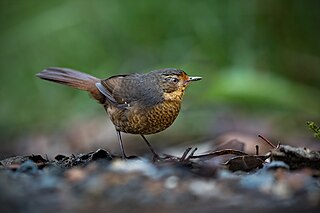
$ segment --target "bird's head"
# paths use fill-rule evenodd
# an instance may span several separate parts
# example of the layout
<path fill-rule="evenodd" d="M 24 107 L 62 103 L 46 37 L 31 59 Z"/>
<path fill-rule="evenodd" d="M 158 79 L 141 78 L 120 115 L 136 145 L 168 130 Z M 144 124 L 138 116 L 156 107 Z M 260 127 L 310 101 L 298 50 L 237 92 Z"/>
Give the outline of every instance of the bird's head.
<path fill-rule="evenodd" d="M 163 69 L 156 72 L 160 75 L 160 83 L 161 87 L 163 90 L 163 95 L 165 100 L 177 100 L 177 99 L 181 100 L 183 95 L 186 88 L 191 82 L 200 80 L 203 78 L 199 77 L 191 77 L 186 74 L 183 70 L 172 68 L 166 68 L 168 69 Z"/>

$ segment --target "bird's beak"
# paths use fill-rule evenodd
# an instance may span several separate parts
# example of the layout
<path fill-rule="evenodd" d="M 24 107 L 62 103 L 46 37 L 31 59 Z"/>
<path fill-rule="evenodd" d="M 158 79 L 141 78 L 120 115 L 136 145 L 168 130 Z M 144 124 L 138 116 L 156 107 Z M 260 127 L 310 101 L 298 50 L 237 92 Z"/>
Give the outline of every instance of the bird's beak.
<path fill-rule="evenodd" d="M 188 77 L 190 78 L 186 81 L 189 82 L 194 81 L 198 81 L 202 79 L 202 77 Z"/>

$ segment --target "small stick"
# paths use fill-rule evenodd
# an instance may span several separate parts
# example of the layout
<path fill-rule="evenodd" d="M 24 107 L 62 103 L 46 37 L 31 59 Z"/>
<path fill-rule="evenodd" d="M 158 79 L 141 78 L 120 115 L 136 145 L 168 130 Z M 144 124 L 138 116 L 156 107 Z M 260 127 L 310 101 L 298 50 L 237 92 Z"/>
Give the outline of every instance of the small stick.
<path fill-rule="evenodd" d="M 181 161 L 181 162 L 185 160 L 187 155 L 190 151 L 192 148 L 191 149 L 190 147 L 186 149 L 179 161 Z"/>
<path fill-rule="evenodd" d="M 198 148 L 196 148 L 198 147 L 194 148 L 194 151 L 193 149 L 189 155 L 185 160 L 189 160 L 192 156 L 193 158 L 194 153 L 196 152 Z"/>
<path fill-rule="evenodd" d="M 258 137 L 259 137 L 269 145 L 273 148 L 276 148 L 276 146 L 274 145 L 267 139 L 261 135 L 258 135 Z"/>
<path fill-rule="evenodd" d="M 46 154 L 45 154 L 47 162 L 48 161 L 49 161 L 48 155 Z"/>
<path fill-rule="evenodd" d="M 255 146 L 256 150 L 256 155 L 259 155 L 259 145 L 257 145 Z"/>

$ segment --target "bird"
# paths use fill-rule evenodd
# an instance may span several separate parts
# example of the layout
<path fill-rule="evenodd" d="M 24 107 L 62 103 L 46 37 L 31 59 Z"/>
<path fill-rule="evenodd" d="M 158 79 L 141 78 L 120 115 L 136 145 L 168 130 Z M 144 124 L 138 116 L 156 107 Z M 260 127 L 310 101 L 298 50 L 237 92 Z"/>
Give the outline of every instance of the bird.
<path fill-rule="evenodd" d="M 184 70 L 173 68 L 168 68 L 151 71 L 147 73 L 136 73 L 115 75 L 105 79 L 100 79 L 86 73 L 67 68 L 53 67 L 48 67 L 35 75 L 39 78 L 68 86 L 89 92 L 92 97 L 102 105 L 115 127 L 123 158 L 128 160 L 123 143 L 121 133 L 137 134 L 141 136 L 153 154 L 154 158 L 159 158 L 159 156 L 155 151 L 145 136 L 163 131 L 172 125 L 179 113 L 181 107 L 181 103 L 186 89 L 191 82 L 197 81 L 202 79 L 202 77 L 189 77 Z"/>

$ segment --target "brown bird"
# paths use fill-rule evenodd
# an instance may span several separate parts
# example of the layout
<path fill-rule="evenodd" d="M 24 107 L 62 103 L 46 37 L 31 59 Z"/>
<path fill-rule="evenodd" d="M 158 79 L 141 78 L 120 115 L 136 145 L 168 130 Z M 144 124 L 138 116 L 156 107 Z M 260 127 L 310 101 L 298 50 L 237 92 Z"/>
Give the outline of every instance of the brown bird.
<path fill-rule="evenodd" d="M 85 73 L 66 68 L 58 68 L 52 67 L 44 70 L 36 75 L 39 78 L 70 86 L 78 89 L 88 91 L 99 103 L 103 105 L 111 120 L 115 126 L 123 157 L 127 158 L 124 149 L 121 136 L 121 132 L 136 134 L 140 134 L 154 155 L 154 157 L 159 157 L 145 137 L 144 135 L 153 134 L 164 130 L 170 126 L 176 118 L 179 112 L 181 106 L 181 102 L 186 88 L 190 82 L 200 80 L 202 77 L 190 77 L 182 70 L 171 68 L 157 70 L 144 74 L 137 73 L 124 75 L 118 75 L 102 80 Z"/>

